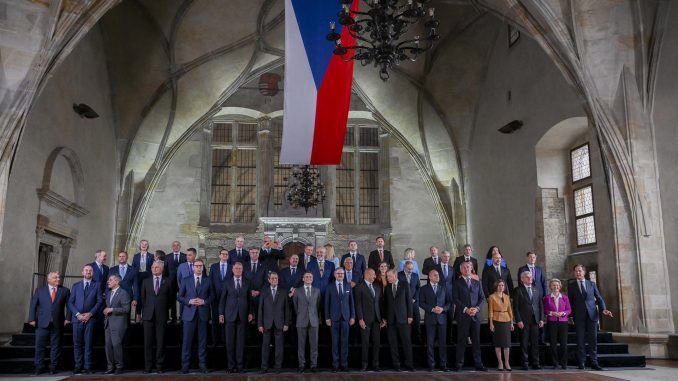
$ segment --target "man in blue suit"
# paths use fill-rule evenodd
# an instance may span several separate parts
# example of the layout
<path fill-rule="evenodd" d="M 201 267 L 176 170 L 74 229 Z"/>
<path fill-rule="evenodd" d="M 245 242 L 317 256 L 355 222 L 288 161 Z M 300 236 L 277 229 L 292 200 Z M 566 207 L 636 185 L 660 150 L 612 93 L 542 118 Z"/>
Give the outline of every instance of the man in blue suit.
<path fill-rule="evenodd" d="M 454 268 L 451 261 L 451 253 L 445 249 L 440 256 L 440 264 L 436 267 L 440 280 L 439 282 L 445 289 L 451 304 L 453 307 L 453 292 L 456 279 Z M 448 334 L 451 340 L 452 334 L 452 323 L 454 319 L 454 308 L 450 308 L 446 313 L 448 325 Z"/>
<path fill-rule="evenodd" d="M 266 265 L 259 260 L 259 254 L 260 252 L 258 247 L 252 247 L 248 250 L 249 254 L 249 259 L 243 263 L 245 279 L 249 281 L 253 307 L 254 306 L 258 306 L 261 290 L 267 286 L 268 273 L 269 269 L 266 268 Z M 252 312 L 258 312 L 258 308 L 254 308 Z M 256 319 L 256 313 L 255 314 Z"/>
<path fill-rule="evenodd" d="M 420 298 L 419 302 L 425 313 L 424 322 L 426 331 L 427 343 L 427 355 L 429 371 L 435 371 L 435 365 L 434 346 L 437 336 L 438 342 L 439 356 L 440 366 L 442 371 L 450 371 L 447 367 L 447 313 L 450 308 L 450 301 L 449 296 L 443 284 L 440 283 L 440 278 L 437 270 L 431 270 L 428 275 L 429 283 L 421 288 L 419 292 Z"/>
<path fill-rule="evenodd" d="M 122 250 L 118 255 L 118 265 L 110 268 L 109 275 L 117 274 L 121 279 L 119 286 L 126 291 L 128 295 L 132 298 L 131 309 L 134 309 L 140 301 L 140 285 L 137 268 L 131 266 L 127 263 L 128 257 L 128 253 Z M 141 311 L 141 310 L 140 309 L 136 311 L 139 316 Z"/>
<path fill-rule="evenodd" d="M 300 256 L 299 261 L 300 266 L 301 266 L 304 271 L 310 271 L 309 267 L 312 262 L 316 262 L 317 258 L 313 255 L 314 250 L 314 246 L 312 244 L 308 243 L 304 246 L 304 253 Z"/>
<path fill-rule="evenodd" d="M 172 251 L 167 254 L 165 261 L 166 262 L 165 267 L 168 271 L 168 275 L 171 285 L 170 300 L 168 301 L 170 312 L 170 318 L 173 322 L 177 322 L 177 316 L 176 297 L 179 289 L 177 279 L 177 273 L 179 265 L 187 261 L 185 253 L 181 252 L 181 243 L 178 241 L 173 241 L 171 245 Z"/>
<path fill-rule="evenodd" d="M 106 251 L 102 250 L 97 250 L 95 253 L 95 261 L 90 264 L 93 270 L 93 279 L 100 287 L 101 294 L 103 295 L 106 289 L 106 284 L 108 279 L 109 273 L 109 267 L 105 264 L 107 260 L 107 255 Z"/>
<path fill-rule="evenodd" d="M 193 264 L 196 259 L 197 255 L 197 250 L 194 248 L 189 248 L 186 252 L 187 261 L 179 265 L 177 272 L 177 282 L 180 290 L 182 285 L 183 280 L 190 276 L 194 274 Z"/>
<path fill-rule="evenodd" d="M 303 276 L 304 270 L 299 264 L 299 256 L 296 254 L 292 254 L 289 258 L 289 267 L 284 268 L 280 270 L 279 274 L 280 282 L 279 282 L 281 289 L 285 289 L 287 293 L 293 293 L 295 289 L 302 286 L 303 282 Z"/>
<path fill-rule="evenodd" d="M 151 267 L 154 260 L 153 254 L 149 252 L 149 242 L 145 239 L 140 241 L 139 247 L 140 251 L 134 255 L 132 263 L 132 267 L 136 268 L 138 273 L 137 276 L 139 285 L 143 282 L 144 279 L 151 276 Z"/>
<path fill-rule="evenodd" d="M 245 345 L 246 325 L 254 319 L 253 313 L 254 309 L 252 302 L 250 283 L 243 275 L 243 264 L 237 261 L 233 266 L 233 277 L 225 281 L 222 291 L 219 306 L 219 324 L 225 324 L 228 365 L 227 371 L 235 373 L 243 372 L 244 366 L 244 355 Z"/>
<path fill-rule="evenodd" d="M 486 300 L 482 290 L 481 284 L 473 275 L 474 263 L 470 261 L 460 262 L 460 276 L 456 281 L 454 288 L 455 317 L 457 322 L 457 333 L 455 371 L 460 371 L 463 365 L 466 343 L 470 333 L 473 349 L 473 356 L 476 370 L 481 371 L 487 371 L 482 362 L 480 343 L 480 322 L 481 318 L 480 313 L 481 306 Z"/>
<path fill-rule="evenodd" d="M 63 327 L 70 323 L 70 312 L 65 308 L 70 295 L 70 289 L 59 285 L 60 277 L 59 272 L 52 272 L 47 275 L 47 285 L 36 289 L 34 294 L 31 300 L 29 314 L 29 324 L 36 328 L 35 333 L 35 370 L 34 375 L 39 375 L 43 369 L 42 363 L 44 357 L 45 345 L 48 338 L 50 343 L 50 374 L 55 374 L 58 363 L 61 353 L 61 342 L 63 331 Z"/>
<path fill-rule="evenodd" d="M 412 341 L 416 343 L 421 343 L 420 315 L 419 300 L 420 280 L 418 274 L 414 270 L 414 265 L 412 261 L 407 261 L 404 266 L 404 270 L 399 272 L 398 275 L 399 280 L 405 282 L 409 287 L 413 312 L 413 322 L 411 325 L 411 329 Z"/>
<path fill-rule="evenodd" d="M 532 277 L 533 285 L 538 288 L 542 293 L 542 295 L 548 295 L 547 284 L 545 275 L 543 269 L 539 266 L 536 265 L 537 257 L 535 253 L 530 251 L 526 255 L 527 264 L 519 268 L 517 274 L 521 274 L 525 271 L 529 271 L 532 273 Z"/>
<path fill-rule="evenodd" d="M 228 262 L 229 257 L 228 250 L 222 248 L 219 253 L 219 261 L 211 265 L 209 271 L 212 290 L 212 304 L 211 308 L 212 318 L 212 322 L 211 326 L 212 332 L 212 339 L 213 345 L 224 344 L 224 334 L 222 325 L 217 324 L 219 315 L 219 303 L 224 282 L 232 277 L 232 267 Z"/>
<path fill-rule="evenodd" d="M 245 241 L 243 236 L 240 235 L 235 238 L 234 242 L 236 247 L 229 252 L 229 262 L 232 266 L 236 262 L 245 263 L 249 258 L 248 250 L 244 247 Z"/>
<path fill-rule="evenodd" d="M 71 316 L 75 317 L 72 322 L 74 353 L 74 374 L 80 374 L 84 371 L 85 374 L 91 374 L 93 362 L 94 328 L 94 323 L 99 311 L 101 311 L 103 303 L 102 295 L 99 291 L 100 287 L 93 279 L 93 270 L 91 265 L 84 265 L 82 271 L 83 279 L 73 285 L 71 294 L 68 300 L 68 306 Z"/>
<path fill-rule="evenodd" d="M 344 260 L 350 256 L 353 260 L 354 264 L 354 268 L 360 271 L 361 274 L 364 274 L 365 270 L 367 267 L 367 263 L 364 256 L 358 252 L 358 246 L 357 241 L 353 240 L 349 240 L 349 252 L 343 255 L 341 259 L 340 266 L 343 267 Z"/>
<path fill-rule="evenodd" d="M 604 316 L 613 317 L 612 311 L 607 310 L 605 302 L 595 283 L 585 279 L 586 269 L 583 265 L 578 264 L 574 266 L 575 281 L 571 282 L 568 287 L 568 296 L 572 310 L 572 317 L 574 321 L 577 343 L 577 357 L 579 365 L 579 369 L 585 369 L 586 351 L 587 348 L 591 363 L 591 368 L 598 371 L 603 370 L 598 363 L 597 354 L 597 344 L 598 322 L 599 319 L 598 308 Z"/>
<path fill-rule="evenodd" d="M 194 335 L 197 333 L 198 339 L 198 353 L 199 365 L 201 373 L 207 373 L 207 364 L 206 360 L 207 352 L 207 325 L 210 318 L 209 306 L 212 300 L 211 290 L 209 278 L 203 275 L 204 263 L 202 260 L 198 259 L 193 262 L 193 275 L 184 278 L 178 295 L 178 299 L 182 306 L 183 335 L 182 350 L 182 362 L 181 373 L 187 374 L 189 370 Z"/>
<path fill-rule="evenodd" d="M 345 273 L 344 269 L 339 268 L 334 271 L 335 281 L 328 286 L 324 301 L 325 321 L 327 325 L 331 327 L 333 368 L 333 372 L 342 371 L 348 371 L 348 349 L 349 327 L 353 325 L 355 321 L 355 314 L 352 287 L 344 280 Z"/>
<path fill-rule="evenodd" d="M 307 270 L 313 273 L 313 286 L 320 289 L 321 300 L 324 297 L 325 291 L 328 285 L 333 279 L 333 275 L 335 268 L 334 263 L 325 259 L 326 253 L 326 249 L 323 245 L 316 247 L 316 261 L 309 262 Z"/>
<path fill-rule="evenodd" d="M 363 274 L 359 270 L 354 267 L 353 258 L 346 258 L 344 261 L 345 279 L 346 283 L 352 288 L 353 288 L 362 282 L 363 278 Z"/>

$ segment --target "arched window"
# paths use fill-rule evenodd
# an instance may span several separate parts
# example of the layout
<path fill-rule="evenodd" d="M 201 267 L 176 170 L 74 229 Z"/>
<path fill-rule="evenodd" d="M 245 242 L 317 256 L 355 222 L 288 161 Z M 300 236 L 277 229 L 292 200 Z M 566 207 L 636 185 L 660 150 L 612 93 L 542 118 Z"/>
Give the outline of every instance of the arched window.
<path fill-rule="evenodd" d="M 593 189 L 591 173 L 591 167 L 589 151 L 589 144 L 588 142 L 573 148 L 570 152 L 570 159 L 571 177 L 573 193 L 574 219 L 574 229 L 576 237 L 576 243 L 578 247 L 596 244 L 595 217 L 594 210 Z"/>

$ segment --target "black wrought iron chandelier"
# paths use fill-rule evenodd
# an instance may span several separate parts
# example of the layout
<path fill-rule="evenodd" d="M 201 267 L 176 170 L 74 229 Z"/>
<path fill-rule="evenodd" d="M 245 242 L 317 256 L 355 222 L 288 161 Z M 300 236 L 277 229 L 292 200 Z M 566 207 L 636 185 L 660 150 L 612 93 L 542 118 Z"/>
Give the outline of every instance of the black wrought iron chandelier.
<path fill-rule="evenodd" d="M 325 198 L 325 192 L 324 187 L 320 179 L 320 175 L 317 169 L 306 165 L 301 167 L 297 166 L 293 166 L 291 171 L 292 173 L 291 177 L 287 179 L 288 183 L 287 200 L 293 208 L 303 207 L 308 214 L 308 208 L 312 208 L 322 203 Z"/>
<path fill-rule="evenodd" d="M 364 66 L 372 63 L 379 68 L 379 76 L 384 82 L 390 78 L 389 70 L 406 60 L 415 61 L 420 54 L 428 50 L 441 37 L 437 32 L 439 22 L 435 17 L 434 8 L 424 7 L 430 0 L 364 0 L 369 9 L 365 12 L 351 10 L 352 0 L 339 0 L 342 5 L 341 11 L 337 14 L 339 23 L 348 29 L 349 34 L 355 38 L 356 44 L 351 46 L 342 45 L 341 35 L 335 31 L 335 21 L 330 22 L 330 32 L 325 38 L 336 43 L 334 54 L 340 55 L 346 60 L 357 60 Z M 410 26 L 416 27 L 420 22 L 428 33 L 426 37 L 415 36 L 410 38 L 405 37 Z"/>

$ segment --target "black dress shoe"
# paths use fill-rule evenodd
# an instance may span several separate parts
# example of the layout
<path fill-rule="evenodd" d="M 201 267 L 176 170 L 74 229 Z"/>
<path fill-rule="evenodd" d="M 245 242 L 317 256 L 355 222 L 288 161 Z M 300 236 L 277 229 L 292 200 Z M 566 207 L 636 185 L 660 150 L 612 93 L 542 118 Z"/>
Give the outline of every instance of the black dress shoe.
<path fill-rule="evenodd" d="M 360 371 L 362 372 L 366 372 L 368 369 L 368 367 L 366 366 L 362 366 L 364 367 L 361 367 Z"/>
<path fill-rule="evenodd" d="M 347 372 L 349 371 L 347 367 L 341 367 L 340 370 L 342 372 Z"/>
<path fill-rule="evenodd" d="M 83 370 L 82 374 L 85 375 L 90 375 L 94 373 L 89 369 L 84 369 L 86 370 Z"/>
<path fill-rule="evenodd" d="M 567 370 L 567 365 L 561 365 L 561 369 L 563 370 Z"/>
<path fill-rule="evenodd" d="M 73 372 L 74 375 L 80 375 L 82 374 L 82 370 L 80 369 L 74 369 Z"/>
<path fill-rule="evenodd" d="M 454 366 L 453 371 L 455 372 L 459 372 L 461 371 L 461 367 L 459 366 Z"/>
<path fill-rule="evenodd" d="M 598 371 L 602 371 L 605 370 L 605 369 L 601 367 L 597 364 L 595 364 L 591 366 L 591 369 Z"/>
<path fill-rule="evenodd" d="M 115 373 L 115 369 L 114 368 L 110 368 L 108 369 L 103 373 L 107 375 L 113 374 Z"/>
<path fill-rule="evenodd" d="M 536 370 L 540 370 L 543 368 L 538 364 L 534 365 L 533 364 L 533 369 Z"/>
<path fill-rule="evenodd" d="M 265 374 L 268 372 L 268 368 L 262 368 L 260 371 L 260 373 Z"/>
<path fill-rule="evenodd" d="M 397 366 L 393 368 L 395 372 L 400 372 L 401 370 L 399 366 Z"/>
<path fill-rule="evenodd" d="M 451 371 L 450 368 L 446 367 L 448 366 L 443 366 L 439 369 L 443 372 L 449 372 Z"/>
<path fill-rule="evenodd" d="M 337 367 L 333 367 L 331 370 L 332 373 L 337 373 L 339 369 Z"/>
<path fill-rule="evenodd" d="M 208 369 L 203 367 L 204 368 L 200 368 L 200 373 L 206 374 L 209 373 Z"/>
<path fill-rule="evenodd" d="M 187 369 L 181 369 L 180 372 L 182 374 L 188 374 L 189 372 L 189 370 Z"/>
<path fill-rule="evenodd" d="M 374 366 L 376 367 L 373 367 L 372 371 L 376 372 L 380 372 L 380 368 L 378 366 Z"/>
<path fill-rule="evenodd" d="M 497 371 L 502 372 L 504 371 L 504 368 L 497 368 Z"/>
<path fill-rule="evenodd" d="M 579 370 L 585 370 L 585 366 L 583 364 L 579 364 L 578 367 Z"/>
<path fill-rule="evenodd" d="M 116 367 L 116 370 L 114 372 L 115 375 L 121 375 L 123 373 L 122 369 L 117 369 Z"/>
<path fill-rule="evenodd" d="M 36 368 L 33 373 L 34 376 L 36 376 L 40 375 L 43 371 L 43 369 L 41 368 Z"/>
<path fill-rule="evenodd" d="M 505 371 L 510 372 L 512 372 L 512 368 L 505 368 Z"/>
<path fill-rule="evenodd" d="M 299 367 L 298 369 L 298 373 L 304 373 L 305 371 L 304 367 Z"/>
<path fill-rule="evenodd" d="M 428 371 L 431 372 L 435 372 L 435 368 L 433 367 L 428 367 Z"/>
<path fill-rule="evenodd" d="M 318 373 L 318 368 L 316 367 L 311 367 L 310 369 L 311 373 Z"/>
<path fill-rule="evenodd" d="M 481 365 L 480 366 L 476 366 L 475 369 L 477 371 L 487 372 L 488 370 L 485 366 Z"/>
<path fill-rule="evenodd" d="M 55 368 L 54 367 L 50 367 L 49 372 L 50 375 L 55 375 L 57 372 Z"/>

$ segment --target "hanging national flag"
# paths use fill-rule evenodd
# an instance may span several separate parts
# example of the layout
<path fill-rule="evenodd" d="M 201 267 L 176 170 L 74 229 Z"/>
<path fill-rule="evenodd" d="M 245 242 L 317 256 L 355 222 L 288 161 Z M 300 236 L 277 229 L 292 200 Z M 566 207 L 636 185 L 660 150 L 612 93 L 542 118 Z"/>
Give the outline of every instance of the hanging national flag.
<path fill-rule="evenodd" d="M 340 164 L 350 103 L 353 68 L 353 60 L 346 61 L 340 56 L 333 54 L 335 45 L 325 38 L 330 29 L 330 22 L 335 20 L 342 4 L 337 0 L 285 0 L 285 71 L 283 135 L 280 164 L 314 164 L 335 165 Z M 341 35 L 342 46 L 352 46 L 355 42 L 346 28 L 337 23 L 335 31 Z M 351 9 L 357 10 L 359 0 L 354 0 Z"/>

